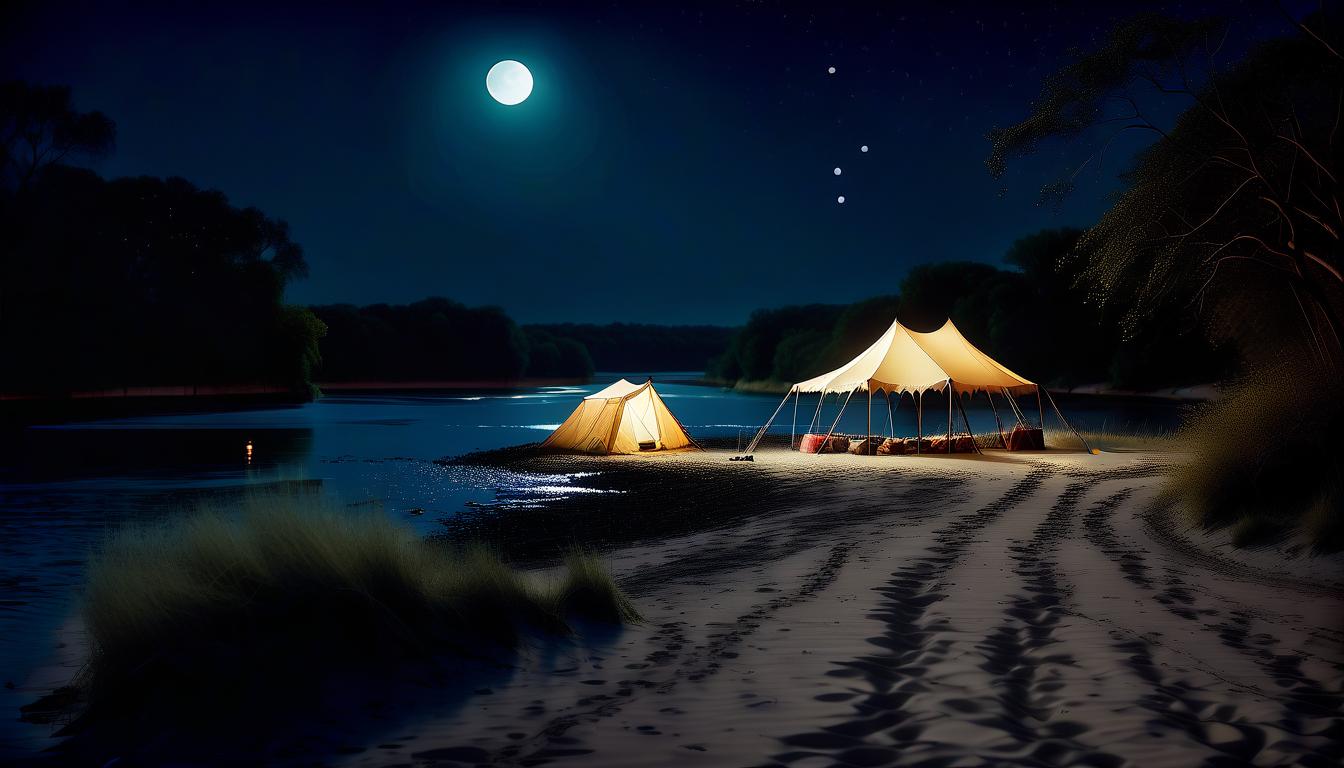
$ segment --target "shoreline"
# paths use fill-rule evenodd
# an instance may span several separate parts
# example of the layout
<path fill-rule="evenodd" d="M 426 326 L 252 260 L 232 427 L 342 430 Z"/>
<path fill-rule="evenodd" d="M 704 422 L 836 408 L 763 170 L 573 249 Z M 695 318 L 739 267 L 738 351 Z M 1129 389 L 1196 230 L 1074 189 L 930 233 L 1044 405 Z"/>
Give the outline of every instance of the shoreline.
<path fill-rule="evenodd" d="M 1179 766 L 1220 759 L 1261 764 L 1335 760 L 1341 747 L 1331 736 L 1344 714 L 1344 631 L 1344 555 L 1281 559 L 1276 552 L 1224 552 L 1225 535 L 1195 532 L 1156 506 L 1160 477 L 1175 455 L 1144 451 L 1095 455 L 1066 451 L 880 457 L 800 454 L 767 446 L 752 463 L 730 462 L 728 449 L 646 456 L 541 455 L 522 449 L 468 457 L 471 466 L 569 477 L 573 493 L 550 490 L 473 506 L 446 522 L 443 542 L 485 541 L 543 577 L 575 541 L 599 551 L 647 621 L 626 630 L 587 629 L 562 642 L 529 644 L 504 675 L 465 687 L 473 672 L 430 684 L 430 696 L 408 680 L 359 705 L 380 713 L 351 731 L 296 715 L 294 743 L 267 744 L 282 764 L 324 761 L 338 765 L 532 763 L 618 766 L 675 764 L 692 758 L 705 765 L 955 762 Z"/>

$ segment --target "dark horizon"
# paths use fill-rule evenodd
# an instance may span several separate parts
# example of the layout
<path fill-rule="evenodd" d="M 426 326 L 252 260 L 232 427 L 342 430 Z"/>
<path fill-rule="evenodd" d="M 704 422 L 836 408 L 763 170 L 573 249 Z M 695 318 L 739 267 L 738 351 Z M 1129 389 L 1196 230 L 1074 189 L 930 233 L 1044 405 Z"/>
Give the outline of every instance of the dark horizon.
<path fill-rule="evenodd" d="M 811 8 L 794 4 L 660 8 L 510 3 L 470 10 L 417 3 L 392 13 L 343 6 L 315 15 L 298 7 L 209 9 L 149 3 L 129 9 L 28 6 L 15 12 L 2 61 L 8 74 L 37 83 L 69 84 L 80 109 L 105 111 L 119 125 L 115 151 L 90 166 L 105 176 L 180 176 L 287 222 L 305 251 L 311 274 L 288 287 L 287 300 L 303 304 L 410 302 L 437 294 L 471 305 L 498 305 L 521 322 L 617 322 L 740 325 L 755 308 L 819 302 L 838 305 L 889 291 L 914 264 L 952 260 L 998 263 L 1012 241 L 1045 227 L 1090 225 L 1105 208 L 1125 162 L 1146 139 L 1125 136 L 1058 212 L 1036 205 L 1038 188 L 1067 169 L 1067 147 L 1032 158 L 998 181 L 984 170 L 988 129 L 1023 118 L 1045 74 L 1061 65 L 1070 46 L 1095 44 L 1116 19 L 1149 8 L 1188 17 L 1221 12 L 1253 37 L 1277 31 L 1286 19 L 1242 4 L 1035 5 L 1026 10 L 969 2 L 938 8 Z M 515 108 L 491 102 L 482 84 L 488 66 L 506 57 L 524 60 L 537 78 L 534 96 Z"/>

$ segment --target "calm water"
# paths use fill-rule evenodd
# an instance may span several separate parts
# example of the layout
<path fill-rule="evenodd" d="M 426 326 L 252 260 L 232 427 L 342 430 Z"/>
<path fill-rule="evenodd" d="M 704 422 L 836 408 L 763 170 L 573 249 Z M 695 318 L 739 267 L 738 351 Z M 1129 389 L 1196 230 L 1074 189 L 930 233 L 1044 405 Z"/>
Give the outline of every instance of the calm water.
<path fill-rule="evenodd" d="M 56 654 L 58 631 L 74 611 L 85 558 L 108 531 L 132 521 L 150 521 L 185 512 L 206 497 L 279 482 L 314 481 L 346 503 L 378 502 L 388 513 L 427 534 L 468 503 L 567 494 L 569 477 L 434 465 L 433 459 L 540 440 L 566 417 L 581 396 L 595 391 L 617 376 L 601 375 L 595 385 L 422 394 L 334 395 L 300 406 L 216 413 L 145 416 L 31 429 L 8 437 L 0 467 L 0 684 L 0 758 L 39 747 L 48 730 L 18 723 L 16 709 L 48 691 L 57 682 L 41 677 Z M 688 384 L 689 376 L 656 375 L 664 400 L 694 437 L 748 437 L 778 406 L 778 396 L 745 394 Z M 1172 427 L 1180 420 L 1181 406 L 1171 403 L 1105 401 L 1084 398 L 1060 403 L 1072 420 L 1085 427 Z M 866 415 L 857 395 L 840 426 L 841 431 L 862 432 Z M 908 400 L 893 415 L 897 434 L 914 434 L 914 415 Z M 977 430 L 994 428 L 990 411 L 972 408 L 970 417 Z M 793 415 L 791 402 L 772 431 L 788 434 Z M 874 431 L 887 431 L 885 404 L 875 404 Z M 802 401 L 800 422 L 811 421 L 817 400 Z M 926 411 L 927 432 L 947 416 Z M 839 405 L 830 401 L 822 414 L 828 427 Z"/>

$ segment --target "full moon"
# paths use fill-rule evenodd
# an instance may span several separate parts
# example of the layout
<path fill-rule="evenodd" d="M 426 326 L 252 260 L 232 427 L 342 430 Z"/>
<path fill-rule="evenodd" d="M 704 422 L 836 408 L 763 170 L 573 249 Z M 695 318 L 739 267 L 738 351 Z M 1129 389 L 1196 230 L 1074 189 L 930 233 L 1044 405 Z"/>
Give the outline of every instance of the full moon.
<path fill-rule="evenodd" d="M 532 91 L 534 83 L 532 75 L 525 65 L 515 60 L 503 60 L 491 67 L 486 77 L 486 87 L 491 96 L 500 103 L 506 105 L 516 105 L 527 99 Z"/>

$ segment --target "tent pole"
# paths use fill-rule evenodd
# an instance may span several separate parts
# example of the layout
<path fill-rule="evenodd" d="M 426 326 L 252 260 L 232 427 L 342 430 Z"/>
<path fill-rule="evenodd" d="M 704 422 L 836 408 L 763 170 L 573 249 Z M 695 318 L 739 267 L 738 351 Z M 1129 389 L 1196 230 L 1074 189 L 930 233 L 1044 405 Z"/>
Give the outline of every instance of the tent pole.
<path fill-rule="evenodd" d="M 1041 389 L 1040 385 L 1036 385 L 1036 393 L 1038 404 L 1039 425 L 1043 432 L 1044 431 L 1043 410 L 1041 395 Z M 1042 438 L 1044 441 L 1044 434 Z"/>
<path fill-rule="evenodd" d="M 958 408 L 963 416 L 964 422 L 976 453 L 982 453 L 975 439 L 974 433 L 971 427 L 967 413 L 962 402 L 958 396 L 957 401 Z"/>
<path fill-rule="evenodd" d="M 887 392 L 886 397 L 889 415 L 889 436 L 894 439 L 894 416 L 889 392 Z M 899 403 L 899 395 L 898 397 L 898 405 Z"/>
<path fill-rule="evenodd" d="M 952 409 L 952 382 L 949 378 L 945 390 L 948 400 L 948 424 L 947 437 L 948 443 L 947 454 L 953 453 L 952 446 L 953 422 Z"/>
<path fill-rule="evenodd" d="M 1016 402 L 1013 396 L 1006 387 L 1001 390 L 1005 398 L 1014 414 L 1018 424 L 1024 427 L 1029 427 L 1029 424 L 1025 421 L 1025 416 Z"/>
<path fill-rule="evenodd" d="M 1083 445 L 1086 451 L 1091 454 L 1092 450 L 1086 440 L 1065 418 L 1050 394 L 1049 395 L 1048 390 L 1044 393 L 1050 401 L 1054 410 L 1061 422 L 1067 428 L 1075 434 Z"/>
<path fill-rule="evenodd" d="M 922 391 L 917 393 L 917 433 L 916 454 L 921 454 L 922 432 Z"/>
<path fill-rule="evenodd" d="M 787 401 L 792 392 L 791 390 L 780 403 L 777 407 L 775 411 L 755 436 L 746 448 L 745 454 L 749 454 L 753 453 L 755 449 Z"/>
<path fill-rule="evenodd" d="M 851 390 L 841 407 L 831 427 L 828 431 L 823 442 L 823 446 L 829 448 L 829 442 L 833 433 L 841 418 L 845 409 L 855 390 Z M 816 455 L 820 455 L 822 449 L 819 449 Z"/>
<path fill-rule="evenodd" d="M 1006 449 L 1007 447 L 1005 434 L 1004 435 L 1001 421 L 993 402 L 992 397 L 992 393 L 988 390 L 986 390 L 986 395 L 995 418 L 999 436 L 1000 435 L 1002 447 Z"/>
<path fill-rule="evenodd" d="M 826 393 L 823 389 L 819 395 L 819 401 L 812 421 L 809 427 L 809 433 L 813 433 L 819 425 L 819 420 L 822 407 Z"/>
<path fill-rule="evenodd" d="M 791 438 L 790 449 L 793 450 L 795 442 L 796 432 L 797 416 L 800 393 L 798 392 L 794 392 L 795 405 L 793 415 L 793 422 L 791 428 Z"/>
<path fill-rule="evenodd" d="M 872 384 L 870 380 L 868 387 L 867 430 L 865 437 L 866 446 L 872 456 L 872 417 L 871 413 L 872 403 Z"/>

